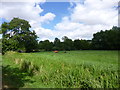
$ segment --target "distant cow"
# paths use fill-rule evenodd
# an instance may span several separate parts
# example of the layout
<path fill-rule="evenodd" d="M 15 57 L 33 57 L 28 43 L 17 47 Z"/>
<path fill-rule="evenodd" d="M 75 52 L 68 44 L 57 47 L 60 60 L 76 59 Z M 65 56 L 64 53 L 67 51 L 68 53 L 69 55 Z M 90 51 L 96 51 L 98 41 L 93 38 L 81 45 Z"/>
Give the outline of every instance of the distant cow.
<path fill-rule="evenodd" d="M 56 51 L 55 49 L 54 53 L 58 53 L 57 49 Z"/>

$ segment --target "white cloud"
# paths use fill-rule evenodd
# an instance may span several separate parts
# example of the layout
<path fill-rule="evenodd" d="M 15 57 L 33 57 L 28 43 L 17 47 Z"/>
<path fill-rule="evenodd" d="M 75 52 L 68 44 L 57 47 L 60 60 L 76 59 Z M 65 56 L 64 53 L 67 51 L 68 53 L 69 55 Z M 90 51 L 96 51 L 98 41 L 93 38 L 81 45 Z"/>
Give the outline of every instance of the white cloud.
<path fill-rule="evenodd" d="M 37 35 L 40 37 L 40 40 L 47 40 L 54 41 L 54 38 L 59 36 L 60 33 L 56 31 L 50 29 L 46 29 L 42 27 L 38 27 L 40 28 L 36 28 Z"/>
<path fill-rule="evenodd" d="M 40 12 L 41 14 L 44 10 L 39 7 L 38 3 L 36 3 L 36 7 L 34 6 L 35 4 L 35 2 L 31 2 L 17 3 L 2 3 L 2 8 L 0 8 L 0 17 L 6 18 L 6 19 L 10 20 L 14 17 L 19 17 L 21 18 L 29 21 L 32 27 L 40 38 L 40 40 L 43 40 L 48 39 L 54 41 L 52 40 L 56 37 L 60 38 L 64 36 L 68 36 L 70 38 L 75 39 L 79 38 L 79 39 L 83 38 L 84 39 L 91 39 L 93 35 L 93 33 L 95 33 L 101 30 L 104 30 L 112 28 L 113 25 L 118 25 L 118 11 L 114 8 L 113 7 L 118 5 L 118 1 L 120 0 L 85 0 L 84 4 L 83 4 L 76 2 L 72 4 L 71 2 L 71 6 L 67 9 L 72 13 L 68 16 L 66 16 L 62 18 L 61 22 L 57 23 L 54 27 L 54 30 L 48 29 L 43 28 L 41 24 L 45 23 L 49 23 L 51 21 L 56 17 L 57 17 L 56 15 L 50 12 L 44 15 L 45 16 L 40 16 Z M 59 10 L 58 11 L 59 13 Z"/>
<path fill-rule="evenodd" d="M 42 22 L 45 23 L 43 22 L 49 23 L 49 21 L 52 21 L 55 17 L 55 15 L 51 13 L 48 13 L 43 16 L 41 16 L 40 22 Z"/>
<path fill-rule="evenodd" d="M 17 17 L 30 21 L 32 24 L 36 22 L 38 23 L 42 23 L 50 21 L 54 19 L 55 15 L 52 13 L 48 13 L 43 16 L 38 15 L 44 11 L 44 10 L 40 8 L 39 4 L 41 3 L 36 3 L 36 7 L 35 4 L 35 2 L 22 2 L 24 3 L 20 2 L 16 2 L 18 3 L 12 2 L 5 2 L 1 4 L 3 5 L 2 6 L 0 10 L 1 11 L 0 16 L 0 17 L 5 18 L 8 20 L 10 20 L 14 17 Z"/>
<path fill-rule="evenodd" d="M 19 2 L 21 3 L 17 2 L 18 3 L 12 2 L 4 2 L 6 3 L 2 3 L 2 8 L 0 9 L 2 12 L 1 14 L 0 12 L 0 16 L 9 20 L 10 20 L 14 17 L 19 17 L 27 20 L 36 19 L 39 17 L 39 12 L 40 14 L 43 10 L 37 5 L 38 6 L 34 7 L 35 3 L 25 3 Z"/>
<path fill-rule="evenodd" d="M 78 5 L 73 9 L 73 12 L 71 16 L 72 21 L 77 22 L 82 22 L 86 24 L 105 24 L 103 25 L 107 24 L 107 25 L 109 24 L 113 25 L 113 21 L 116 22 L 113 20 L 116 20 L 113 18 L 116 18 L 118 14 L 116 9 L 115 11 L 115 8 L 112 8 L 114 5 L 116 1 L 114 3 L 113 2 L 113 0 L 108 0 L 113 3 L 113 4 L 111 6 L 111 3 L 103 2 L 106 0 L 100 1 L 102 0 L 86 0 L 84 4 L 85 5 L 80 4 L 76 4 Z M 112 21 L 110 21 L 111 19 Z M 118 23 L 114 23 L 116 24 Z M 117 3 L 116 4 L 117 6 Z"/>
<path fill-rule="evenodd" d="M 60 23 L 56 24 L 55 29 L 59 31 L 59 32 L 63 32 L 63 34 L 60 34 L 64 36 L 65 35 L 73 39 L 79 38 L 90 39 L 92 38 L 93 34 L 101 30 L 104 30 L 112 28 L 112 26 L 117 26 L 118 24 L 118 11 L 113 7 L 119 5 L 117 4 L 119 0 L 89 0 L 85 0 L 84 4 L 78 3 L 77 2 L 75 7 L 70 9 L 71 8 L 69 8 L 71 12 L 71 15 L 69 16 L 63 17 L 62 21 Z M 73 5 L 72 3 L 71 5 Z"/>
<path fill-rule="evenodd" d="M 59 36 L 68 36 L 70 38 L 75 39 L 79 39 L 77 38 L 82 39 L 80 38 L 85 39 L 91 39 L 93 35 L 93 33 L 95 33 L 101 30 L 105 30 L 106 29 L 111 28 L 111 26 L 101 25 L 87 25 L 79 23 L 77 23 L 69 21 L 68 23 L 62 22 L 58 24 L 55 26 L 56 30 L 59 30 L 57 31 L 59 34 Z"/>
<path fill-rule="evenodd" d="M 39 4 L 40 4 L 42 3 L 30 2 L 4 2 L 0 3 L 1 5 L 2 3 L 2 7 L 0 7 L 0 17 L 3 18 L 4 18 L 10 21 L 12 19 L 14 18 L 12 17 L 18 17 L 22 19 L 24 19 L 28 21 L 29 21 L 29 22 L 32 27 L 32 29 L 34 29 L 39 36 L 39 32 L 43 32 L 41 31 L 37 32 L 37 28 L 41 28 L 40 29 L 42 28 L 41 24 L 44 23 L 48 23 L 54 19 L 56 15 L 50 12 L 45 14 L 44 16 L 40 16 L 40 15 L 44 10 L 40 8 Z M 46 30 L 45 32 L 47 32 Z"/>

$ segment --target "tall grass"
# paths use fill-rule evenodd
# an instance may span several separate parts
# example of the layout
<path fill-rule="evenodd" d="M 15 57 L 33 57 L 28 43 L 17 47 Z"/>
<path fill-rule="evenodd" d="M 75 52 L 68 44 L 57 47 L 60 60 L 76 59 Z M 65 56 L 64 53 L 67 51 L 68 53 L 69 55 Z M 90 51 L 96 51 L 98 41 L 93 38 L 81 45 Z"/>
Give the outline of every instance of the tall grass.
<path fill-rule="evenodd" d="M 62 65 L 62 64 L 58 66 L 58 68 L 52 70 L 48 72 L 49 71 L 46 71 L 42 72 L 39 78 L 40 78 L 39 81 L 49 86 L 49 85 L 60 88 L 67 88 L 65 87 L 70 88 L 114 88 L 118 87 L 119 83 L 118 85 L 118 71 L 116 70 L 112 70 L 109 68 L 103 69 L 105 70 L 100 69 L 96 69 L 96 67 L 94 66 L 82 64 L 80 65 L 71 65 L 66 64 Z"/>
<path fill-rule="evenodd" d="M 33 64 L 32 62 L 28 61 L 23 61 L 21 62 L 20 63 L 20 70 L 27 73 L 31 76 L 33 76 L 34 73 L 39 70 L 39 67 L 38 66 Z"/>
<path fill-rule="evenodd" d="M 58 88 L 117 88 L 119 87 L 118 78 L 118 62 L 117 57 L 118 59 L 117 51 L 72 51 L 64 54 L 63 52 L 57 53 L 48 52 L 34 53 L 13 53 L 12 55 L 8 54 L 2 57 L 4 61 L 3 64 L 8 64 L 14 67 L 19 67 L 23 70 L 30 71 L 30 69 L 31 67 L 34 72 L 35 70 L 36 69 L 33 70 L 33 64 L 35 68 L 37 66 L 38 66 L 36 70 L 38 70 L 38 72 L 36 72 L 32 79 L 36 81 L 35 82 L 31 84 L 30 83 L 26 83 L 24 87 L 43 88 L 41 87 Z M 20 65 L 13 64 L 15 63 L 14 61 L 16 58 L 26 60 Z M 38 69 L 39 66 L 39 71 Z"/>

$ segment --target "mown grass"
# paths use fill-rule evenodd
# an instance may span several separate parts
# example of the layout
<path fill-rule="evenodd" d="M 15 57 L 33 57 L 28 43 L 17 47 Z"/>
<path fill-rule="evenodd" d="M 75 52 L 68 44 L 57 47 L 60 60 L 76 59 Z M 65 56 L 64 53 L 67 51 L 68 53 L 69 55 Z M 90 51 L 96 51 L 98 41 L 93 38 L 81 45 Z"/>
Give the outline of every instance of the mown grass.
<path fill-rule="evenodd" d="M 118 78 L 118 51 L 92 51 L 88 50 L 90 51 L 69 51 L 66 53 L 62 52 L 62 51 L 58 53 L 48 52 L 30 53 L 16 53 L 10 52 L 3 56 L 3 66 L 10 65 L 11 68 L 19 68 L 21 60 L 29 61 L 33 63 L 39 67 L 39 71 L 35 73 L 35 75 L 31 77 L 28 76 L 23 78 L 27 78 L 35 82 L 31 83 L 32 82 L 24 82 L 24 85 L 19 87 L 39 88 L 48 88 L 46 87 L 53 88 L 117 88 L 119 87 Z"/>

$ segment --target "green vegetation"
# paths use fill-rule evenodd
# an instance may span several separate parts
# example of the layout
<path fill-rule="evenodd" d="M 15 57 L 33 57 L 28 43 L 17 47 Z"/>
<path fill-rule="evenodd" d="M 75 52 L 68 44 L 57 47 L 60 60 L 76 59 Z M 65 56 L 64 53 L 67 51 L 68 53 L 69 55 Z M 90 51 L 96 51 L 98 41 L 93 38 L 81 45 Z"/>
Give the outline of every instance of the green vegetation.
<path fill-rule="evenodd" d="M 3 81 L 4 85 L 8 85 L 8 87 L 19 87 L 38 88 L 43 88 L 47 87 L 52 88 L 117 88 L 119 87 L 118 78 L 118 51 L 89 51 L 83 50 L 81 51 L 67 51 L 67 53 L 65 53 L 61 51 L 59 53 L 49 52 L 29 53 L 25 53 L 7 52 L 3 57 Z M 31 73 L 33 73 L 33 75 L 29 75 L 28 71 L 33 70 Z M 25 66 L 29 67 L 25 69 L 24 65 Z M 24 61 L 25 64 L 21 63 Z M 31 67 L 32 67 L 32 69 L 28 69 Z M 25 71 L 23 70 L 27 70 L 27 72 Z M 22 69 L 21 67 L 22 65 Z M 34 65 L 34 69 L 33 67 Z"/>
<path fill-rule="evenodd" d="M 113 26 L 113 28 L 109 30 L 101 31 L 94 34 L 93 33 L 93 38 L 90 40 L 86 40 L 80 39 L 82 40 L 76 39 L 74 41 L 66 36 L 62 37 L 63 42 L 62 42 L 56 37 L 53 43 L 48 40 L 40 41 L 38 43 L 38 38 L 34 30 L 31 30 L 31 27 L 28 21 L 21 19 L 17 18 L 13 18 L 10 22 L 6 22 L 2 23 L 0 30 L 0 35 L 2 32 L 3 37 L 2 38 L 2 54 L 5 54 L 5 52 L 10 51 L 27 52 L 33 52 L 42 50 L 46 51 L 59 50 L 61 51 L 66 50 L 70 51 L 71 50 L 105 50 L 119 50 L 120 48 L 120 37 L 119 39 L 120 33 L 120 28 L 116 26 Z"/>
<path fill-rule="evenodd" d="M 34 30 L 31 31 L 30 29 L 31 27 L 28 21 L 21 19 L 17 18 L 13 18 L 10 22 L 5 22 L 0 26 L 2 27 L 0 31 L 2 31 L 2 54 L 3 54 L 7 51 L 17 51 L 22 50 L 28 52 L 30 52 L 36 49 L 38 44 L 37 41 L 37 36 Z"/>
<path fill-rule="evenodd" d="M 118 51 L 92 51 L 93 49 L 96 50 L 119 50 L 120 48 L 120 37 L 119 39 L 120 33 L 120 28 L 115 26 L 114 25 L 112 29 L 98 32 L 94 34 L 92 39 L 90 40 L 83 40 L 75 39 L 74 41 L 66 36 L 62 37 L 63 42 L 59 41 L 61 40 L 57 38 L 56 37 L 53 43 L 48 40 L 38 42 L 38 38 L 34 30 L 30 30 L 32 29 L 28 21 L 21 19 L 17 18 L 13 18 L 10 22 L 6 22 L 2 23 L 0 30 L 0 34 L 2 34 L 2 39 L 0 39 L 0 47 L 2 44 L 3 63 L 2 67 L 3 75 L 3 87 L 8 88 L 12 87 L 16 87 L 41 88 L 45 87 L 58 88 L 117 88 L 119 87 L 118 78 Z M 60 52 L 59 53 L 49 52 L 53 50 L 59 50 Z M 69 51 L 71 50 L 82 50 L 80 51 Z M 50 51 L 48 52 L 38 52 L 39 51 Z M 37 51 L 37 53 L 29 53 L 31 52 L 35 52 Z M 84 50 L 88 50 L 89 51 L 84 51 Z M 25 52 L 27 53 L 22 53 Z"/>
<path fill-rule="evenodd" d="M 39 49 L 44 49 L 45 51 L 58 50 L 69 50 L 67 51 L 74 50 L 120 50 L 120 37 L 119 39 L 120 33 L 120 28 L 115 26 L 113 26 L 113 28 L 109 30 L 104 30 L 106 31 L 101 30 L 101 31 L 94 34 L 93 33 L 93 37 L 92 40 L 78 39 L 73 40 L 69 38 L 66 36 L 62 37 L 63 42 L 59 41 L 61 40 L 57 38 L 55 38 L 54 42 L 50 42 L 49 40 L 41 41 L 39 43 Z"/>

